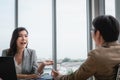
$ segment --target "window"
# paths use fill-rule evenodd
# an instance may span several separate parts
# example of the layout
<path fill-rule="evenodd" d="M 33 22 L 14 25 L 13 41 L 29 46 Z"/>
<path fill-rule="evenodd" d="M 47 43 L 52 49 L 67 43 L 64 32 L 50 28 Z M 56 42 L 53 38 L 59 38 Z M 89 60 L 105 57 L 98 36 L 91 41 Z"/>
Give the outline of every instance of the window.
<path fill-rule="evenodd" d="M 84 60 L 85 59 L 87 58 L 87 27 L 86 23 L 87 25 L 86 14 L 86 0 L 57 0 L 57 51 L 58 67 L 58 71 L 59 69 L 61 73 L 64 74 L 70 73 L 77 69 Z"/>
<path fill-rule="evenodd" d="M 105 0 L 105 14 L 114 16 L 115 18 L 115 0 Z"/>
<path fill-rule="evenodd" d="M 0 44 L 0 51 L 2 51 L 4 49 L 9 48 L 10 41 L 12 33 L 13 29 L 14 31 L 15 26 L 14 23 L 15 25 L 14 20 L 15 15 L 14 12 L 14 7 L 15 9 L 14 4 L 14 0 L 0 0 L 0 35 L 1 39 Z"/>
<path fill-rule="evenodd" d="M 51 0 L 19 0 L 18 13 L 19 14 L 18 17 L 18 25 L 19 27 L 23 26 L 21 27 L 26 27 L 27 31 L 28 29 L 29 35 L 29 43 L 28 47 L 36 50 L 37 58 L 41 60 L 47 59 L 51 59 L 52 57 L 52 15 L 51 17 L 52 13 L 52 4 Z"/>

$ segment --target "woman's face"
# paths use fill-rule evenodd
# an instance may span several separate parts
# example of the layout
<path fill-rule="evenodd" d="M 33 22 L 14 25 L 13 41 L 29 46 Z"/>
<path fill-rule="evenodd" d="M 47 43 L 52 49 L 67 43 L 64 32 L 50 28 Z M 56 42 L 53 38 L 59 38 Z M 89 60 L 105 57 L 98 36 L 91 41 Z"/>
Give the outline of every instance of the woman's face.
<path fill-rule="evenodd" d="M 26 31 L 24 30 L 22 31 L 20 31 L 18 36 L 17 43 L 17 48 L 19 49 L 23 49 L 27 46 L 28 42 L 28 35 Z"/>

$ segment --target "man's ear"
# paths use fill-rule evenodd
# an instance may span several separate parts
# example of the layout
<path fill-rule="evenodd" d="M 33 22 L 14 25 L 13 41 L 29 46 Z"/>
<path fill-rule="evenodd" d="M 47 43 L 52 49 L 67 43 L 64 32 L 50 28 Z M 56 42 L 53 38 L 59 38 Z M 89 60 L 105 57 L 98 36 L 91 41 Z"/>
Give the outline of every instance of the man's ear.
<path fill-rule="evenodd" d="M 98 41 L 100 39 L 100 35 L 101 35 L 99 30 L 97 30 L 95 34 Z"/>
<path fill-rule="evenodd" d="M 98 43 L 100 46 L 103 42 L 104 41 L 102 36 L 99 30 L 97 30 L 96 33 L 96 38 L 98 42 Z"/>

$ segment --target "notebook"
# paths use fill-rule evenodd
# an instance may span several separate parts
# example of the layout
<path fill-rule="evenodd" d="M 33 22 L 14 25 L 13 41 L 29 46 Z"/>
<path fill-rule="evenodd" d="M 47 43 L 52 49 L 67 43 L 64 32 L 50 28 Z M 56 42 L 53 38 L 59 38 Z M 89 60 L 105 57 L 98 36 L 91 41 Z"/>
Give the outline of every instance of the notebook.
<path fill-rule="evenodd" d="M 0 57 L 0 80 L 17 80 L 16 72 L 15 67 L 14 61 L 13 57 Z"/>

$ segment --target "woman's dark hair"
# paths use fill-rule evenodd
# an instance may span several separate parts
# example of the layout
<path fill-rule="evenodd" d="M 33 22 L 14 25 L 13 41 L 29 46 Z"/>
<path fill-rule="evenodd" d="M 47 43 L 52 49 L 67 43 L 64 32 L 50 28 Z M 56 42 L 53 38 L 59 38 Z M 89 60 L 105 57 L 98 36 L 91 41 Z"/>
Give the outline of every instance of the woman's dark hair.
<path fill-rule="evenodd" d="M 23 31 L 24 29 L 27 33 L 28 35 L 28 30 L 27 32 L 26 28 L 22 27 L 19 27 L 17 28 L 13 31 L 10 43 L 10 48 L 9 48 L 7 56 L 14 56 L 17 50 L 17 42 L 16 44 L 19 34 L 19 32 Z M 27 46 L 26 45 L 26 47 L 27 47 Z"/>
<path fill-rule="evenodd" d="M 112 42 L 118 40 L 119 34 L 119 30 L 120 32 L 119 27 L 120 26 L 118 20 L 113 17 L 114 16 L 108 15 L 103 15 L 96 17 L 93 21 L 93 26 L 97 32 L 97 30 L 99 30 L 102 36 L 106 43 L 107 42 Z"/>

